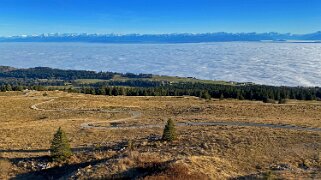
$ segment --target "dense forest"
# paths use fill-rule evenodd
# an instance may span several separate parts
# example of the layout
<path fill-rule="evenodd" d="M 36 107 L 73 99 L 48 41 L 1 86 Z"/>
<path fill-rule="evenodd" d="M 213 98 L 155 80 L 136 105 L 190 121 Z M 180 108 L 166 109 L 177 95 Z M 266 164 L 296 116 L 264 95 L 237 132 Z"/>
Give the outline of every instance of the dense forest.
<path fill-rule="evenodd" d="M 38 67 L 26 69 L 13 69 L 9 67 L 5 68 L 7 67 L 2 66 L 2 68 L 0 68 L 0 78 L 15 78 L 48 79 L 56 79 L 65 80 L 86 79 L 102 79 L 107 80 L 112 79 L 115 75 L 119 75 L 123 77 L 134 78 L 149 78 L 153 76 L 150 74 L 136 74 L 128 73 L 124 74 L 111 72 L 97 72 L 93 71 L 77 70 L 68 70 L 54 69 L 46 67 Z"/>
<path fill-rule="evenodd" d="M 150 74 L 122 74 L 118 73 L 86 71 L 64 70 L 45 68 L 17 69 L 8 68 L 0 68 L 0 91 L 20 91 L 25 89 L 38 90 L 61 90 L 80 93 L 102 95 L 119 96 L 117 95 L 134 96 L 194 96 L 206 99 L 215 98 L 227 98 L 253 100 L 257 100 L 267 102 L 273 102 L 277 101 L 281 102 L 286 99 L 309 100 L 321 100 L 321 88 L 317 87 L 282 87 L 251 84 L 231 85 L 227 85 L 201 82 L 173 82 L 169 80 L 154 80 Z M 100 79 L 105 81 L 84 84 L 74 81 L 78 79 Z M 111 79 L 116 75 L 124 78 L 122 79 Z"/>
<path fill-rule="evenodd" d="M 257 85 L 236 86 L 226 85 L 203 84 L 201 83 L 178 83 L 176 84 L 165 85 L 153 87 L 128 87 L 106 86 L 98 87 L 83 87 L 79 89 L 74 91 L 88 94 L 107 95 L 111 95 L 115 96 L 119 95 L 136 96 L 195 96 L 207 99 L 214 98 L 230 98 L 244 100 L 242 99 L 253 100 L 258 100 L 263 101 L 287 99 L 308 100 L 321 100 L 321 88 L 290 87 L 280 87 Z"/>

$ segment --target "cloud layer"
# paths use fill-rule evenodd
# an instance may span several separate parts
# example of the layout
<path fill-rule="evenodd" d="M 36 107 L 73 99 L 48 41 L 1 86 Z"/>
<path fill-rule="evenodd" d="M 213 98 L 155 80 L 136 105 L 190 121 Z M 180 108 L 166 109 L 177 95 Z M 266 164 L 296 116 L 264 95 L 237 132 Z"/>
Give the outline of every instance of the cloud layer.
<path fill-rule="evenodd" d="M 68 69 L 81 69 L 101 71 L 127 72 L 138 73 L 149 73 L 165 75 L 188 76 L 204 79 L 247 82 L 253 82 L 261 84 L 297 86 L 321 86 L 321 44 L 313 43 L 285 43 L 233 42 L 226 42 L 224 43 L 182 44 L 101 44 L 79 43 L 0 43 L 0 65 L 7 65 L 22 68 L 40 66 Z"/>

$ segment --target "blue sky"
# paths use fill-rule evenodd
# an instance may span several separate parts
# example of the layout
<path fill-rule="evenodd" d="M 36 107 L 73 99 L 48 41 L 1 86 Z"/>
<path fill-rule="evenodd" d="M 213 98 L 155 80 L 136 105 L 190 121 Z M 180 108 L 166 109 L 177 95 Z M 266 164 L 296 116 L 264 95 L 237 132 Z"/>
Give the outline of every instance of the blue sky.
<path fill-rule="evenodd" d="M 181 33 L 185 32 L 190 33 L 215 32 L 225 31 L 226 32 L 273 32 L 307 33 L 321 30 L 321 0 L 0 0 L 0 35 L 4 36 L 26 34 L 55 33 L 55 32 L 64 33 L 119 33 L 123 34 L 130 33 Z"/>

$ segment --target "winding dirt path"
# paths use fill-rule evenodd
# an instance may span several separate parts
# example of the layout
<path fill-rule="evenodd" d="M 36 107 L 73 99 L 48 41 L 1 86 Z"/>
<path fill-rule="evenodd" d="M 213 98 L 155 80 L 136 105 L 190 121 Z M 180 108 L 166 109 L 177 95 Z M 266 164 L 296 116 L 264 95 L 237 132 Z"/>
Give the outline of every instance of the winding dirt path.
<path fill-rule="evenodd" d="M 30 107 L 31 109 L 39 111 L 53 111 L 55 110 L 50 110 L 38 108 L 37 106 L 48 103 L 52 102 L 56 99 L 50 99 L 50 100 L 35 104 Z"/>
<path fill-rule="evenodd" d="M 94 112 L 113 113 L 126 113 L 130 114 L 130 117 L 113 120 L 89 122 L 83 123 L 80 126 L 83 128 L 91 128 L 100 129 L 104 129 L 107 127 L 94 126 L 94 124 L 103 123 L 108 123 L 123 122 L 131 120 L 133 120 L 140 117 L 141 115 L 141 113 L 137 111 L 116 110 L 112 110 L 96 109 L 66 109 L 68 108 L 62 109 L 47 109 L 39 108 L 38 106 L 49 103 L 54 101 L 56 99 L 50 99 L 50 100 L 35 104 L 30 107 L 32 109 L 37 111 L 56 112 Z"/>
<path fill-rule="evenodd" d="M 52 102 L 57 98 L 42 102 L 32 105 L 30 108 L 34 110 L 41 111 L 54 112 L 52 111 L 59 112 L 92 112 L 115 113 L 126 113 L 130 114 L 130 117 L 113 120 L 98 121 L 82 123 L 80 126 L 85 129 L 121 129 L 119 130 L 126 129 L 133 129 L 154 128 L 163 128 L 165 124 L 158 124 L 140 125 L 118 126 L 98 126 L 94 124 L 103 123 L 109 123 L 124 122 L 136 119 L 140 117 L 141 113 L 137 111 L 125 110 L 115 110 L 93 109 L 46 109 L 40 108 L 37 106 Z M 308 127 L 304 127 L 286 124 L 268 124 L 248 122 L 180 122 L 175 125 L 183 127 L 190 126 L 226 126 L 249 127 L 260 127 L 276 129 L 296 130 L 305 131 L 321 132 L 321 128 Z"/>

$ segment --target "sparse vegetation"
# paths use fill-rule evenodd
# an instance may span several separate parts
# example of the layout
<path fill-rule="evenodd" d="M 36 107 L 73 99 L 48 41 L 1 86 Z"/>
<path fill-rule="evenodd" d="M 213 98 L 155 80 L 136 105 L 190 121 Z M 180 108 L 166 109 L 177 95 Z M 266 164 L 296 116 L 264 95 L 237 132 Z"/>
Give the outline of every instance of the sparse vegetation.
<path fill-rule="evenodd" d="M 273 171 L 269 171 L 263 174 L 263 180 L 274 180 L 275 178 L 275 177 L 272 172 Z"/>
<path fill-rule="evenodd" d="M 135 146 L 133 140 L 129 139 L 131 140 L 128 140 L 127 145 L 128 150 L 131 152 L 135 150 Z"/>
<path fill-rule="evenodd" d="M 71 147 L 70 149 L 69 141 L 64 131 L 59 127 L 59 128 L 55 134 L 54 133 L 54 137 L 51 143 L 50 153 L 53 160 L 59 162 L 64 161 L 69 158 L 72 154 Z"/>
<path fill-rule="evenodd" d="M 264 172 L 272 171 L 276 177 L 280 177 L 284 172 L 284 177 L 295 177 L 303 179 L 308 179 L 313 176 L 316 180 L 320 177 L 319 169 L 318 150 L 321 146 L 320 132 L 283 129 L 274 129 L 267 127 L 206 126 L 177 126 L 185 121 L 194 122 L 250 122 L 264 124 L 280 124 L 321 128 L 319 118 L 321 114 L 321 102 L 315 101 L 300 101 L 288 100 L 286 106 L 275 104 L 266 104 L 256 101 L 243 101 L 228 99 L 221 101 L 205 101 L 198 98 L 187 96 L 183 98 L 175 97 L 149 97 L 97 96 L 56 91 L 48 91 L 48 97 L 43 97 L 43 92 L 33 91 L 24 92 L 0 92 L 1 103 L 0 110 L 4 114 L 0 118 L 1 124 L 0 133 L 3 138 L 0 145 L 3 157 L 7 158 L 12 164 L 12 177 L 16 176 L 21 179 L 28 177 L 39 177 L 59 179 L 71 173 L 80 179 L 95 179 L 107 177 L 136 177 L 149 178 L 170 177 L 172 164 L 175 170 L 175 164 L 185 165 L 184 172 L 178 171 L 181 175 L 205 174 L 212 179 L 232 179 L 255 173 L 255 177 L 262 177 Z M 62 127 L 68 134 L 74 155 L 62 163 L 49 162 L 49 143 L 58 127 Z M 173 116 L 177 124 L 176 129 L 179 134 L 179 141 L 168 143 L 160 142 L 163 131 L 162 120 Z M 285 164 L 286 169 L 276 173 L 271 167 L 279 168 L 278 164 Z M 152 168 L 157 165 L 163 162 L 170 162 L 171 166 L 161 166 L 165 169 Z M 133 114 L 130 112 L 141 112 L 141 117 L 134 119 L 128 119 Z M 129 154 L 130 141 L 135 141 L 135 148 Z M 85 128 L 80 125 L 87 122 L 93 123 L 91 128 Z M 40 110 L 29 108 L 36 104 Z M 147 128 L 134 128 L 145 124 Z M 302 158 L 309 169 L 302 165 Z M 47 118 L 39 120 L 42 116 Z M 123 121 L 117 121 L 120 119 L 127 119 Z M 151 127 L 149 125 L 161 125 Z"/>
<path fill-rule="evenodd" d="M 161 180 L 166 179 L 185 180 L 209 180 L 210 178 L 204 174 L 200 172 L 196 172 L 190 173 L 188 168 L 182 164 L 164 164 L 166 165 L 155 164 L 153 167 L 152 171 L 148 172 L 149 175 L 148 175 L 141 179 L 148 180 Z"/>

